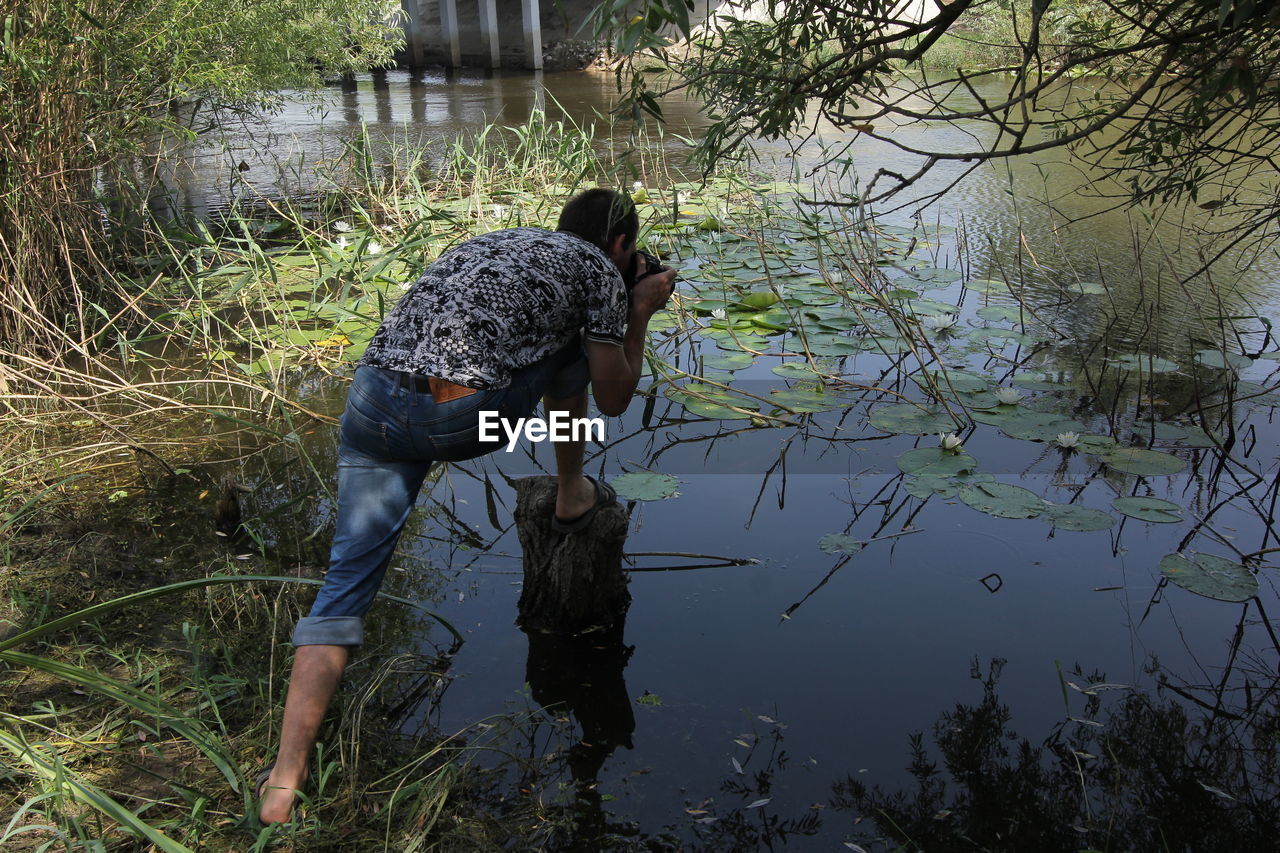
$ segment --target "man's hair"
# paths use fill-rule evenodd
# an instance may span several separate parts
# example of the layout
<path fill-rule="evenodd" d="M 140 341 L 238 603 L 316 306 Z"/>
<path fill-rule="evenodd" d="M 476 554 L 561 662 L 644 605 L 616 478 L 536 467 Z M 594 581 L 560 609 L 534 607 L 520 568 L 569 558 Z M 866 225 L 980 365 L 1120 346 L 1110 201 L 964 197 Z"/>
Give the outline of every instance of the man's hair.
<path fill-rule="evenodd" d="M 606 251 L 619 234 L 626 234 L 630 243 L 638 236 L 639 221 L 635 206 L 629 197 L 610 189 L 597 188 L 582 192 L 566 203 L 560 215 L 556 230 L 572 233 L 592 243 Z"/>

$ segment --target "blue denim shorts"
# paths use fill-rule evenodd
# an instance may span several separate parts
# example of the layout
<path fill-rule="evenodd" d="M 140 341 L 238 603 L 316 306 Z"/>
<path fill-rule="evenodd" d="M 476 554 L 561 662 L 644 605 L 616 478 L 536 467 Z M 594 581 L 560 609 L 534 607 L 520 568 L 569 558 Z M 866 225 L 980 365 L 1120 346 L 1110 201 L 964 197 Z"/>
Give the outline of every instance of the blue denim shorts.
<path fill-rule="evenodd" d="M 568 398 L 584 392 L 590 375 L 581 345 L 577 342 L 513 374 L 511 384 L 501 389 L 484 390 L 444 403 L 436 403 L 430 394 L 402 381 L 400 373 L 366 365 L 357 369 L 341 420 L 338 460 L 337 518 L 328 571 L 309 615 L 300 619 L 293 633 L 293 645 L 361 645 L 363 638 L 363 620 L 381 584 L 396 544 L 432 462 L 461 461 L 483 455 L 505 446 L 505 439 L 480 441 L 480 412 L 495 411 L 505 420 L 527 417 L 542 397 Z"/>

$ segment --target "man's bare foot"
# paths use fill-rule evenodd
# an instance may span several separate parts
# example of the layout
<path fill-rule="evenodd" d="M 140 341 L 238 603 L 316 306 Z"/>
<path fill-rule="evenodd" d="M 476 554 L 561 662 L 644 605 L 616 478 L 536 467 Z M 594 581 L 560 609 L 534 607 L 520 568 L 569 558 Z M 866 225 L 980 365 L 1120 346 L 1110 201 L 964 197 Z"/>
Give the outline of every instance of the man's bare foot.
<path fill-rule="evenodd" d="M 291 784 L 283 780 L 276 780 L 274 770 L 272 774 L 262 785 L 257 792 L 260 800 L 259 817 L 264 824 L 287 823 L 293 819 L 293 813 L 297 792 L 305 780 L 296 780 L 296 784 Z"/>
<path fill-rule="evenodd" d="M 558 491 L 555 512 L 557 518 L 566 521 L 577 519 L 594 506 L 597 500 L 597 492 L 596 487 L 592 480 L 582 475 L 568 488 L 561 487 Z"/>

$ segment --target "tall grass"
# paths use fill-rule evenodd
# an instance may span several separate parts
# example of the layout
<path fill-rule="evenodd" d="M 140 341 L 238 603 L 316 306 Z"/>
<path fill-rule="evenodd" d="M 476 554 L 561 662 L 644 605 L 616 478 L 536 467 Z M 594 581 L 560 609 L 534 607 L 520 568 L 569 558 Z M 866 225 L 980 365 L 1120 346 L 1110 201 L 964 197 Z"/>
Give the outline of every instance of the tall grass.
<path fill-rule="evenodd" d="M 11 819 L 0 827 L 0 848 L 7 850 L 233 850 L 264 849 L 275 841 L 241 821 L 255 806 L 244 780 L 269 756 L 286 660 L 274 650 L 301 607 L 291 588 L 313 582 L 301 558 L 273 555 L 304 577 L 241 573 L 239 563 L 206 546 L 205 491 L 267 447 L 283 445 L 296 473 L 295 496 L 275 498 L 276 525 L 289 529 L 294 507 L 327 489 L 329 462 L 313 458 L 303 434 L 332 427 L 333 411 L 309 400 L 307 389 L 358 356 L 385 311 L 424 264 L 468 234 L 516 224 L 549 225 L 570 192 L 612 177 L 593 130 L 536 114 L 521 128 L 491 127 L 455 144 L 435 167 L 396 151 L 397 169 L 360 169 L 372 147 L 357 140 L 334 174 L 366 175 L 307 205 L 267 198 L 232 209 L 222 220 L 187 226 L 150 222 L 146 278 L 101 269 L 97 286 L 128 295 L 114 312 L 86 306 L 52 357 L 5 338 L 0 347 L 0 548 L 0 615 L 25 629 L 0 641 L 6 700 L 0 707 L 0 799 Z M 405 734 L 371 707 L 414 709 L 430 694 L 444 664 L 398 654 L 359 665 L 318 768 L 307 817 L 288 832 L 295 849 L 432 849 L 439 820 L 466 827 L 447 807 L 459 778 L 446 741 Z M 86 565 L 81 543 L 116 525 L 122 554 L 95 552 Z M 249 550 L 282 550 L 284 539 L 253 522 Z M 286 533 L 298 542 L 315 538 L 319 528 Z M 14 316 L 37 313 L 32 307 L 12 305 Z"/>

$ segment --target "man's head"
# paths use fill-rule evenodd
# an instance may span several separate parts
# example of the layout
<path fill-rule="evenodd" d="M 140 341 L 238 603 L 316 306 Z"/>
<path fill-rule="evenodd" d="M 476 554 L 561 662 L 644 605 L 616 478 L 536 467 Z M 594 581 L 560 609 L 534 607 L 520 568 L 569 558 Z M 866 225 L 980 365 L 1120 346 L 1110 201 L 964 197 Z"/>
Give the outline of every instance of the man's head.
<path fill-rule="evenodd" d="M 621 266 L 631 261 L 639 229 L 639 220 L 634 204 L 628 197 L 609 189 L 599 188 L 583 191 L 564 205 L 556 230 L 575 234 L 600 248 Z"/>

